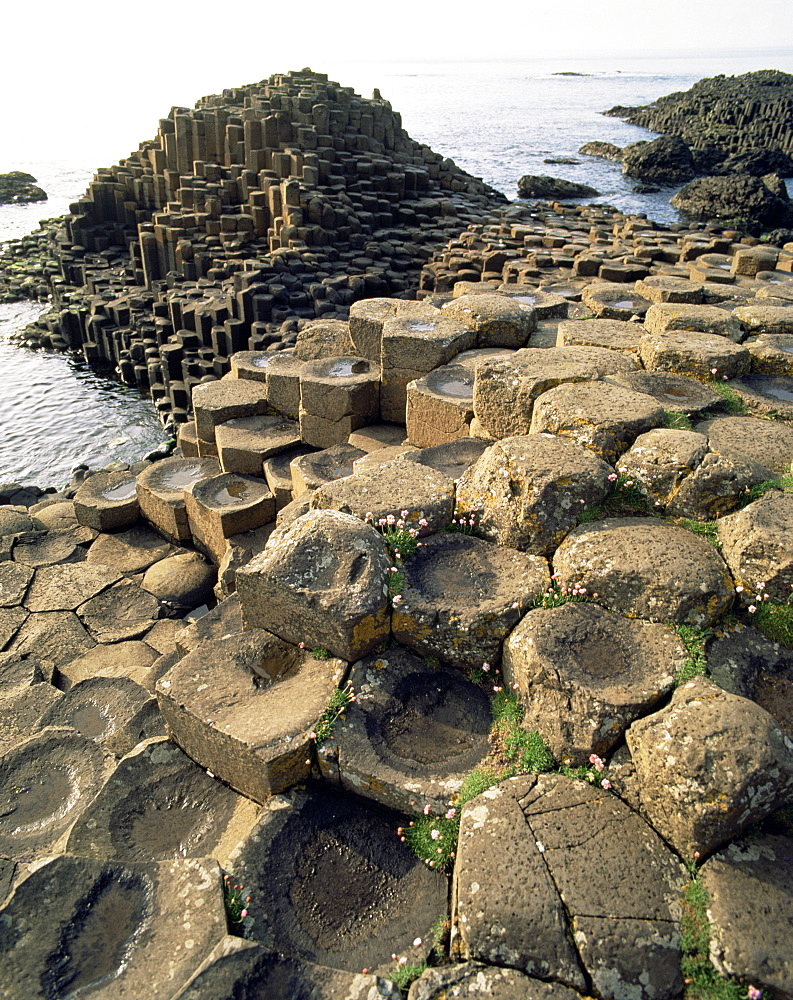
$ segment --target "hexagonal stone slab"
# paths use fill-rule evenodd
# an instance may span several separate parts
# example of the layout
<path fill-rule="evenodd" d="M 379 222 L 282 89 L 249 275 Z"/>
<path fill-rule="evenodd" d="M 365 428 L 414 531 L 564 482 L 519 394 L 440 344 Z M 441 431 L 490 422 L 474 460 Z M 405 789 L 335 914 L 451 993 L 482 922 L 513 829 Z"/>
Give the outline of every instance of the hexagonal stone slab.
<path fill-rule="evenodd" d="M 81 858 L 61 857 L 35 871 L 18 887 L 3 911 L 4 930 L 0 966 L 0 990 L 8 996 L 40 1000 L 69 995 L 89 994 L 97 1000 L 133 1000 L 140 997 L 168 998 L 197 971 L 205 954 L 225 935 L 226 923 L 219 867 L 213 860 L 176 860 L 162 864 L 130 864 Z M 41 922 L 41 908 L 47 909 L 48 920 Z"/>
<path fill-rule="evenodd" d="M 706 862 L 700 873 L 700 881 L 709 894 L 708 916 L 710 923 L 710 956 L 719 973 L 753 983 L 755 987 L 773 991 L 774 996 L 790 998 L 793 981 L 793 935 L 790 922 L 790 900 L 793 895 L 793 846 L 789 837 L 766 835 L 734 842 Z"/>
<path fill-rule="evenodd" d="M 644 491 L 663 506 L 670 502 L 681 484 L 701 463 L 708 453 L 707 436 L 695 432 L 662 428 L 657 428 L 637 437 L 630 449 L 621 456 L 620 465 L 631 476 L 639 481 Z"/>
<path fill-rule="evenodd" d="M 382 811 L 353 797 L 319 790 L 291 792 L 273 799 L 263 812 L 261 820 L 232 862 L 233 879 L 246 886 L 256 900 L 250 934 L 265 947 L 335 968 L 355 972 L 393 968 L 390 956 L 396 952 L 419 962 L 429 950 L 429 943 L 413 947 L 415 937 L 431 943 L 431 926 L 447 909 L 447 880 L 417 860 L 397 836 L 396 829 L 405 822 L 399 814 Z"/>
<path fill-rule="evenodd" d="M 115 762 L 100 746 L 72 728 L 46 728 L 0 756 L 0 855 L 18 860 L 36 860 L 57 853 L 57 844 L 98 792 Z"/>
<path fill-rule="evenodd" d="M 628 321 L 635 315 L 643 317 L 652 303 L 632 288 L 621 282 L 601 282 L 584 287 L 582 291 L 581 298 L 586 307 L 599 318 L 623 321 Z"/>
<path fill-rule="evenodd" d="M 36 568 L 64 563 L 74 563 L 83 561 L 87 558 L 84 546 L 87 539 L 80 537 L 77 531 L 91 533 L 91 529 L 81 528 L 76 530 L 62 530 L 50 531 L 46 533 L 17 543 L 13 549 L 13 558 L 15 562 Z"/>
<path fill-rule="evenodd" d="M 419 449 L 407 452 L 404 456 L 405 460 L 428 466 L 456 481 L 482 454 L 489 446 L 489 442 L 473 438 L 462 438 L 449 442 L 424 449 Z"/>
<path fill-rule="evenodd" d="M 141 523 L 129 529 L 112 534 L 102 534 L 97 537 L 88 551 L 86 559 L 89 564 L 100 564 L 109 566 L 126 575 L 131 575 L 143 572 L 155 562 L 167 557 L 175 552 L 175 548 L 160 535 Z"/>
<path fill-rule="evenodd" d="M 194 411 L 198 438 L 208 442 L 214 441 L 214 428 L 232 418 L 265 414 L 272 412 L 268 405 L 265 385 L 258 381 L 228 378 L 197 385 L 192 390 L 192 406 Z"/>
<path fill-rule="evenodd" d="M 4 648 L 12 641 L 29 617 L 29 613 L 23 608 L 17 606 L 8 608 L 0 608 L 0 642 Z"/>
<path fill-rule="evenodd" d="M 745 329 L 740 321 L 722 308 L 710 305 L 700 305 L 668 302 L 653 305 L 649 308 L 643 323 L 650 334 L 662 334 L 674 331 L 696 331 L 703 334 L 714 334 L 739 343 L 745 335 Z"/>
<path fill-rule="evenodd" d="M 584 764 L 592 753 L 605 757 L 617 744 L 632 721 L 649 712 L 673 689 L 676 674 L 687 658 L 687 652 L 673 631 L 664 626 L 629 620 L 594 605 L 571 603 L 558 608 L 534 610 L 524 617 L 505 642 L 503 664 L 504 680 L 518 686 L 525 708 L 524 727 L 539 731 L 557 760 L 569 757 L 577 764 Z"/>
<path fill-rule="evenodd" d="M 457 296 L 443 307 L 443 315 L 457 320 L 466 326 L 476 331 L 476 347 L 504 347 L 519 348 L 525 345 L 529 335 L 536 326 L 536 313 L 532 306 L 503 295 L 486 293 Z"/>
<path fill-rule="evenodd" d="M 314 490 L 326 483 L 353 475 L 353 464 L 355 460 L 364 456 L 365 452 L 348 444 L 339 444 L 318 452 L 298 455 L 289 462 L 293 487 L 292 491 L 295 499 L 307 490 Z"/>
<path fill-rule="evenodd" d="M 187 458 L 172 457 L 153 463 L 137 477 L 137 492 L 141 513 L 154 527 L 168 539 L 177 543 L 190 542 L 191 538 L 184 498 L 184 490 L 203 479 L 220 474 L 219 462 L 212 458 Z M 201 389 L 209 389 L 220 382 L 202 385 Z M 255 384 L 236 380 L 238 385 Z"/>
<path fill-rule="evenodd" d="M 648 331 L 641 337 L 639 353 L 644 367 L 652 371 L 666 371 L 708 379 L 714 372 L 720 377 L 735 378 L 748 372 L 751 364 L 751 356 L 746 348 L 716 334 L 691 331 L 653 333 Z"/>
<path fill-rule="evenodd" d="M 32 612 L 72 611 L 122 579 L 122 574 L 109 567 L 82 562 L 78 563 L 44 567 L 38 568 L 26 598 L 26 607 Z"/>
<path fill-rule="evenodd" d="M 548 433 L 569 438 L 593 451 L 610 464 L 614 464 L 622 453 L 627 450 L 638 435 L 662 424 L 664 419 L 663 409 L 651 397 L 603 382 L 589 382 L 580 384 L 566 384 L 558 386 L 541 395 L 535 402 L 531 426 L 532 433 Z"/>
<path fill-rule="evenodd" d="M 133 863 L 214 856 L 222 863 L 254 825 L 259 810 L 256 805 L 217 781 L 169 740 L 161 738 L 145 741 L 121 761 L 103 788 L 72 829 L 67 844 L 67 852 L 72 855 Z"/>
<path fill-rule="evenodd" d="M 400 518 L 402 509 L 409 511 L 405 521 L 419 529 L 422 534 L 443 529 L 451 520 L 454 508 L 454 482 L 449 477 L 430 466 L 398 458 L 372 471 L 354 475 L 319 488 L 312 499 L 311 504 L 313 508 L 339 511 L 362 519 L 371 513 L 373 524 L 390 515 Z M 428 522 L 426 526 L 417 525 L 422 518 Z"/>
<path fill-rule="evenodd" d="M 734 595 L 732 578 L 724 561 L 711 544 L 685 529 L 650 518 L 608 518 L 574 528 L 556 551 L 552 564 L 561 585 L 570 588 L 584 586 L 600 605 L 616 612 L 653 621 L 670 621 L 704 626 L 714 622 L 732 602 Z"/>
<path fill-rule="evenodd" d="M 638 355 L 640 337 L 644 332 L 644 327 L 637 323 L 627 323 L 620 320 L 598 319 L 594 320 L 570 320 L 559 323 L 555 347 L 589 346 L 625 352 L 635 359 Z"/>
<path fill-rule="evenodd" d="M 467 366 L 454 364 L 440 367 L 422 378 L 408 383 L 407 390 L 406 419 L 407 437 L 411 444 L 421 448 L 431 447 L 469 435 L 470 424 L 473 417 L 473 393 L 474 371 Z"/>
<path fill-rule="evenodd" d="M 16 634 L 8 648 L 21 655 L 28 655 L 39 661 L 48 661 L 57 667 L 69 662 L 95 646 L 95 642 L 84 628 L 81 622 L 73 612 L 43 612 L 31 615 L 15 628 Z"/>
<path fill-rule="evenodd" d="M 74 685 L 39 720 L 39 726 L 71 726 L 87 738 L 99 743 L 118 757 L 123 756 L 145 739 L 164 736 L 164 725 L 155 701 L 148 691 L 127 677 L 91 677 Z"/>
<path fill-rule="evenodd" d="M 465 806 L 462 817 L 452 906 L 463 954 L 474 960 L 510 966 L 534 975 L 584 988 L 584 969 L 597 993 L 610 997 L 634 997 L 638 1000 L 674 1000 L 682 990 L 677 902 L 685 871 L 654 831 L 617 798 L 590 785 L 556 775 L 516 777 L 476 797 Z"/>
<path fill-rule="evenodd" d="M 704 414 L 724 410 L 724 399 L 712 389 L 693 378 L 687 376 L 655 371 L 651 372 L 637 371 L 607 376 L 606 381 L 652 396 L 664 409 L 688 414 L 695 413 Z"/>
<path fill-rule="evenodd" d="M 93 677 L 128 677 L 140 683 L 148 670 L 159 656 L 157 650 L 143 641 L 124 641 L 110 645 L 93 644 L 91 648 L 57 666 L 55 677 L 55 682 L 61 690 L 67 691 L 73 686 Z"/>
<path fill-rule="evenodd" d="M 744 509 L 719 520 L 718 531 L 724 557 L 737 583 L 752 593 L 760 581 L 764 584 L 763 592 L 768 593 L 771 599 L 780 603 L 787 602 L 793 587 L 793 550 L 790 545 L 793 534 L 793 495 L 772 489 Z"/>
<path fill-rule="evenodd" d="M 296 645 L 303 641 L 312 646 L 318 645 L 349 662 L 371 651 L 390 631 L 390 619 L 387 596 L 387 577 L 390 560 L 385 542 L 379 532 L 351 515 L 329 510 L 313 510 L 272 532 L 266 550 L 237 572 L 237 587 L 245 629 L 263 628 Z"/>
<path fill-rule="evenodd" d="M 569 440 L 538 434 L 503 439 L 489 447 L 457 482 L 457 509 L 462 512 L 479 511 L 476 533 L 489 541 L 538 554 L 550 554 L 575 524 L 582 509 L 603 499 L 609 491 L 612 468 L 589 450 Z"/>
<path fill-rule="evenodd" d="M 39 720 L 43 713 L 55 705 L 63 696 L 49 681 L 49 668 L 29 658 L 21 658 L 12 652 L 0 653 L 0 755 L 13 749 L 24 739 L 34 734 L 39 727 Z"/>
<path fill-rule="evenodd" d="M 793 423 L 793 375 L 749 374 L 733 381 L 731 388 L 738 394 L 749 411 L 762 416 L 766 414 L 774 419 L 788 423 Z"/>
<path fill-rule="evenodd" d="M 793 375 L 793 332 L 783 333 L 772 333 L 760 332 L 759 336 L 750 338 L 744 343 L 752 357 L 751 366 L 752 372 L 757 373 L 777 375 Z"/>
<path fill-rule="evenodd" d="M 215 428 L 215 440 L 222 472 L 228 472 L 261 476 L 263 463 L 266 459 L 300 443 L 299 427 L 296 422 L 277 416 L 264 415 L 234 418 Z"/>
<path fill-rule="evenodd" d="M 666 302 L 700 304 L 703 299 L 703 291 L 701 285 L 696 284 L 684 278 L 667 275 L 653 275 L 637 281 L 635 287 L 637 293 L 654 303 Z"/>
<path fill-rule="evenodd" d="M 33 576 L 34 572 L 32 568 L 13 562 L 1 562 L 0 567 L 0 607 L 12 607 L 16 605 L 21 605 Z"/>
<path fill-rule="evenodd" d="M 677 689 L 668 707 L 632 725 L 625 736 L 638 777 L 643 810 L 658 831 L 683 857 L 705 856 L 783 804 L 793 791 L 793 751 L 773 717 L 753 701 L 724 692 L 709 680 L 698 676 Z"/>
<path fill-rule="evenodd" d="M 569 347 L 565 348 L 527 348 L 516 352 L 507 358 L 487 358 L 476 366 L 474 386 L 474 409 L 475 417 L 488 434 L 496 438 L 529 433 L 534 400 L 544 392 L 564 382 L 582 382 L 618 372 L 635 370 L 638 365 L 619 352 L 595 347 Z"/>
<path fill-rule="evenodd" d="M 502 641 L 519 620 L 534 597 L 545 590 L 550 583 L 548 565 L 543 557 L 523 553 L 462 534 L 449 532 L 432 535 L 403 566 L 404 582 L 400 602 L 395 599 L 392 615 L 392 633 L 397 640 L 420 654 L 436 656 L 445 662 L 461 668 L 479 667 L 486 662 L 495 664 L 500 658 Z"/>
<path fill-rule="evenodd" d="M 710 448 L 715 452 L 730 457 L 738 456 L 751 458 L 761 463 L 769 472 L 768 478 L 774 478 L 789 471 L 793 452 L 793 427 L 778 422 L 752 417 L 723 417 L 698 423 L 695 428 L 698 432 L 707 434 Z"/>
<path fill-rule="evenodd" d="M 161 613 L 160 603 L 154 595 L 147 592 L 129 579 L 112 586 L 79 606 L 78 615 L 92 637 L 101 643 L 110 643 L 141 638 L 159 618 Z"/>
<path fill-rule="evenodd" d="M 227 547 L 226 539 L 234 535 L 255 529 L 276 519 L 275 500 L 262 476 L 244 475 L 232 472 L 202 480 L 184 492 L 184 497 L 190 528 L 194 543 L 216 563 L 220 562 Z"/>
<path fill-rule="evenodd" d="M 748 457 L 719 455 L 711 452 L 705 455 L 697 467 L 680 484 L 673 497 L 667 502 L 666 514 L 675 517 L 679 516 L 701 520 L 714 520 L 735 509 L 744 501 L 748 490 L 765 479 L 766 471 L 760 463 Z"/>
<path fill-rule="evenodd" d="M 347 666 L 340 659 L 321 660 L 259 628 L 243 633 L 198 643 L 193 651 L 173 666 L 157 683 L 158 704 L 174 738 L 190 757 L 235 788 L 259 802 L 307 778 L 311 769 L 311 736 Z"/>
<path fill-rule="evenodd" d="M 336 725 L 331 739 L 338 752 L 341 783 L 349 790 L 406 813 L 419 813 L 428 804 L 434 813 L 445 812 L 451 796 L 457 792 L 466 775 L 489 754 L 488 734 L 492 722 L 488 697 L 458 672 L 438 666 L 433 668 L 404 648 L 396 647 L 379 654 L 372 654 L 354 665 L 349 679 L 356 696 Z"/>
<path fill-rule="evenodd" d="M 501 1000 L 578 1000 L 580 994 L 558 983 L 549 983 L 526 976 L 514 969 L 491 966 L 470 962 L 464 964 L 427 969 L 411 986 L 407 1000 L 444 1000 L 448 997 Z"/>
<path fill-rule="evenodd" d="M 74 497 L 74 513 L 79 523 L 103 532 L 118 530 L 134 524 L 140 514 L 134 474 L 128 472 L 100 472 L 83 481 Z"/>

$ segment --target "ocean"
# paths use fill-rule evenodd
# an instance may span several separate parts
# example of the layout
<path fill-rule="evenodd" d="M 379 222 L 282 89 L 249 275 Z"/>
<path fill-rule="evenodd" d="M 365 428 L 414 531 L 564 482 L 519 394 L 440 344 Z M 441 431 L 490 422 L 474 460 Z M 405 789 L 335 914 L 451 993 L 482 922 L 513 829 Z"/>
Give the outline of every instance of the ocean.
<path fill-rule="evenodd" d="M 654 134 L 599 113 L 615 105 L 643 105 L 674 91 L 686 90 L 701 77 L 773 68 L 793 73 L 793 53 L 770 50 L 762 55 L 734 53 L 719 57 L 586 59 L 424 63 L 415 62 L 339 63 L 338 59 L 312 67 L 369 98 L 375 86 L 402 116 L 403 125 L 414 139 L 424 142 L 512 199 L 517 195 L 516 181 L 524 174 L 546 174 L 588 184 L 600 192 L 597 200 L 665 223 L 679 219 L 669 203 L 674 187 L 649 195 L 637 195 L 614 162 L 578 155 L 579 146 L 598 139 L 622 146 Z M 0 480 L 63 486 L 78 462 L 96 466 L 115 460 L 136 461 L 164 438 L 149 401 L 114 380 L 111 373 L 96 373 L 78 359 L 10 346 L 8 336 L 32 320 L 40 307 L 23 303 L 0 307 L 0 414 L 5 432 L 0 442 Z M 49 201 L 26 206 L 0 206 L 0 243 L 34 230 L 40 219 L 62 215 L 83 192 L 96 167 L 106 166 L 156 132 L 157 119 L 169 113 L 169 94 L 140 96 L 153 110 L 148 134 L 126 135 L 129 124 L 122 115 L 91 134 L 90 144 L 77 135 L 72 148 L 60 148 L 56 159 L 28 159 L 20 149 L 18 159 L 0 158 L 0 172 L 17 169 L 32 173 L 48 193 Z M 262 77 L 294 67 L 274 65 L 262 68 Z M 546 163 L 560 156 L 577 160 L 572 164 Z M 228 87 L 252 81 L 228 80 Z"/>

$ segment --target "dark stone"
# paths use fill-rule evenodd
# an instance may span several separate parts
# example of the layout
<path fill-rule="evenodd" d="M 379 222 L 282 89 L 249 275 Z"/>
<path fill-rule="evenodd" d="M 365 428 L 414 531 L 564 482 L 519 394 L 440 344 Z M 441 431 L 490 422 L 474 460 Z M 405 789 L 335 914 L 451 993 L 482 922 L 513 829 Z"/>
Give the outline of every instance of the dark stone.
<path fill-rule="evenodd" d="M 35 184 L 36 178 L 29 174 L 21 171 L 12 171 L 5 174 L 0 174 L 0 204 L 23 204 L 46 200 L 47 196 L 46 192 Z"/>
<path fill-rule="evenodd" d="M 650 183 L 671 184 L 681 184 L 695 176 L 695 168 L 691 152 L 687 144 L 677 136 L 663 136 L 650 142 L 641 141 L 625 147 L 622 152 L 622 169 L 624 174 Z"/>
<path fill-rule="evenodd" d="M 543 175 L 523 175 L 518 182 L 518 192 L 520 197 L 536 199 L 579 199 L 598 196 L 599 192 L 590 186 Z"/>
<path fill-rule="evenodd" d="M 676 193 L 670 201 L 672 205 L 691 217 L 699 219 L 735 219 L 755 221 L 767 226 L 788 226 L 793 224 L 793 209 L 789 200 L 777 185 L 773 185 L 779 193 L 775 192 L 765 178 L 760 179 L 747 174 L 739 174 L 720 177 L 697 178 Z"/>

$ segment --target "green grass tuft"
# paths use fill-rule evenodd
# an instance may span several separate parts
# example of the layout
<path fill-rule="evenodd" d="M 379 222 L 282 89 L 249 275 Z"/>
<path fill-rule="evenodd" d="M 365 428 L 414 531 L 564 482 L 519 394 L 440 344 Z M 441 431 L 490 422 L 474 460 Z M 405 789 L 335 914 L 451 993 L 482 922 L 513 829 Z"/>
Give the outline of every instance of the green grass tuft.
<path fill-rule="evenodd" d="M 793 607 L 789 604 L 781 604 L 771 601 L 764 601 L 757 604 L 757 609 L 752 616 L 752 623 L 768 638 L 787 647 L 793 647 Z"/>
<path fill-rule="evenodd" d="M 735 390 L 730 388 L 723 380 L 711 379 L 708 383 L 715 392 L 722 397 L 725 402 L 725 411 L 730 415 L 747 415 L 748 411 L 743 401 L 740 396 Z"/>
<path fill-rule="evenodd" d="M 793 493 L 793 474 L 786 474 L 780 477 L 755 484 L 744 493 L 741 498 L 741 505 L 745 506 L 759 499 L 767 492 L 771 490 L 778 490 L 789 493 Z"/>
<path fill-rule="evenodd" d="M 685 662 L 678 672 L 674 685 L 678 687 L 697 676 L 708 676 L 707 661 L 705 650 L 705 643 L 712 633 L 710 629 L 699 629 L 693 626 L 681 625 L 672 626 L 685 647 L 688 655 Z"/>
<path fill-rule="evenodd" d="M 388 977 L 401 991 L 406 992 L 412 983 L 421 976 L 428 966 L 425 962 L 420 964 L 411 964 L 397 965 L 394 970 L 388 973 Z"/>
<path fill-rule="evenodd" d="M 333 729 L 335 722 L 344 711 L 347 705 L 354 700 L 352 687 L 348 681 L 344 688 L 336 688 L 331 696 L 328 706 L 316 725 L 313 736 L 315 743 L 318 748 L 328 739 Z"/>
<path fill-rule="evenodd" d="M 664 410 L 664 428 L 688 431 L 693 430 L 693 424 L 688 415 L 678 411 Z"/>
<path fill-rule="evenodd" d="M 587 508 L 580 513 L 577 520 L 580 525 L 608 517 L 645 516 L 654 513 L 654 501 L 644 493 L 637 483 L 634 477 L 626 473 L 619 473 L 613 487 L 611 494 L 600 503 Z"/>
<path fill-rule="evenodd" d="M 672 519 L 675 524 L 685 528 L 694 534 L 704 538 L 718 549 L 722 548 L 718 537 L 718 530 L 716 521 L 701 521 L 680 517 Z"/>
<path fill-rule="evenodd" d="M 326 648 L 316 645 L 311 648 L 311 655 L 317 659 L 322 660 L 329 660 L 331 656 L 330 652 Z"/>
<path fill-rule="evenodd" d="M 746 987 L 721 977 L 712 966 L 709 956 L 710 927 L 707 915 L 709 895 L 695 876 L 684 889 L 682 905 L 681 934 L 681 947 L 682 951 L 681 972 L 686 983 L 685 1000 L 745 1000 L 747 993 Z"/>

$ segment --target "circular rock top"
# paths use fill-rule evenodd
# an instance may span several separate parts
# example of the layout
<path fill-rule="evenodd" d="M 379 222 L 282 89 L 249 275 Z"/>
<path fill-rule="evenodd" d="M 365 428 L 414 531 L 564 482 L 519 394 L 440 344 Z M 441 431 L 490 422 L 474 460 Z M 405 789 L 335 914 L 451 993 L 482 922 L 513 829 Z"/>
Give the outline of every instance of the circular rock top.
<path fill-rule="evenodd" d="M 558 548 L 553 558 L 553 567 L 562 586 L 571 588 L 584 586 L 597 604 L 632 617 L 705 626 L 713 623 L 734 600 L 734 585 L 726 565 L 717 551 L 704 539 L 682 528 L 650 518 L 608 518 L 575 527 Z"/>
<path fill-rule="evenodd" d="M 100 531 L 112 531 L 132 524 L 140 517 L 135 478 L 130 472 L 101 472 L 84 480 L 74 497 L 74 512 L 79 523 Z"/>
<path fill-rule="evenodd" d="M 171 457 L 152 464 L 137 477 L 137 485 L 139 496 L 142 489 L 165 501 L 183 501 L 183 491 L 203 479 L 217 474 L 219 470 L 216 459 Z"/>

